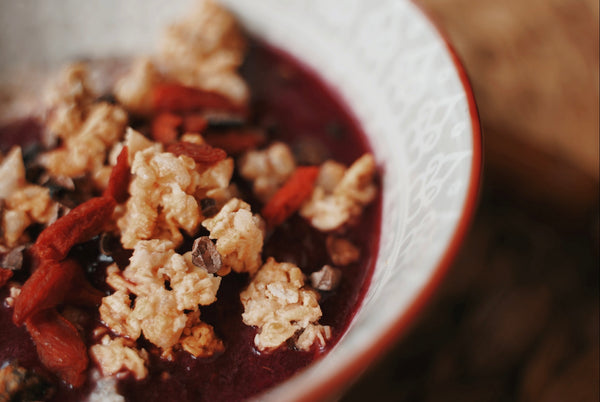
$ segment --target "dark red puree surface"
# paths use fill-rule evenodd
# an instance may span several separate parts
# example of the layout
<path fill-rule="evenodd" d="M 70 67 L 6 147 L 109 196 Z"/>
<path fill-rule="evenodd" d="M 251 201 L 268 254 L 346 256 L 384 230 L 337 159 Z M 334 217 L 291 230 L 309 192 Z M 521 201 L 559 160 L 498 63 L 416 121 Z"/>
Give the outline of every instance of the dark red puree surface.
<path fill-rule="evenodd" d="M 271 353 L 259 353 L 253 346 L 254 328 L 244 325 L 241 320 L 243 310 L 238 293 L 249 283 L 246 275 L 231 274 L 223 278 L 216 304 L 201 308 L 202 319 L 213 325 L 226 346 L 225 354 L 209 359 L 196 359 L 184 352 L 178 352 L 173 362 L 162 361 L 151 347 L 150 375 L 144 380 L 123 379 L 119 384 L 119 391 L 132 401 L 236 401 L 255 395 L 284 380 L 323 355 L 326 351 L 297 352 L 286 347 Z M 278 139 L 288 143 L 304 163 L 319 163 L 329 157 L 348 165 L 370 149 L 360 128 L 332 92 L 317 76 L 285 53 L 254 41 L 242 71 L 251 86 L 252 98 L 253 124 L 268 128 L 269 140 Z M 331 348 L 346 329 L 368 285 L 378 247 L 380 216 L 380 201 L 379 197 L 365 212 L 355 228 L 347 236 L 362 248 L 360 261 L 343 268 L 343 278 L 338 290 L 324 293 L 321 302 L 323 313 L 321 323 L 333 327 L 333 338 L 326 349 Z M 313 229 L 301 218 L 294 216 L 266 238 L 263 257 L 273 256 L 279 261 L 294 262 L 308 274 L 330 262 L 325 249 L 325 236 Z M 4 306 L 0 307 L 0 362 L 17 359 L 23 366 L 43 372 L 28 334 L 23 328 L 15 328 L 10 318 L 12 311 Z M 108 292 L 102 281 L 107 262 L 99 259 L 96 240 L 73 249 L 74 256 L 86 262 L 90 279 L 94 285 Z M 30 122 L 21 126 L 4 127 L 0 133 L 3 150 L 18 139 L 36 137 L 38 128 Z M 77 400 L 85 397 L 93 385 L 89 380 L 87 385 L 75 391 L 61 384 L 53 398 L 57 401 Z M 243 191 L 249 187 L 235 177 Z M 92 316 L 89 328 L 93 327 L 98 316 Z M 2 301 L 8 292 L 5 288 L 0 294 Z M 252 210 L 259 210 L 260 205 L 255 202 Z"/>

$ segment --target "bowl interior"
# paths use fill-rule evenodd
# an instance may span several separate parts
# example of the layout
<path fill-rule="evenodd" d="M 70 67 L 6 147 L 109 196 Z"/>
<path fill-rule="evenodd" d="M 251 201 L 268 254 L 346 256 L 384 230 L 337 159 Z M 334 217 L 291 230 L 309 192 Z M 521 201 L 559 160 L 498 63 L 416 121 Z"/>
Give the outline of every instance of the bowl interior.
<path fill-rule="evenodd" d="M 450 49 L 435 28 L 412 2 L 397 0 L 346 0 L 342 6 L 338 0 L 261 0 L 223 0 L 249 31 L 293 55 L 321 75 L 347 105 L 367 135 L 383 173 L 383 204 L 380 248 L 372 281 L 364 300 L 347 333 L 326 357 L 265 395 L 266 400 L 311 399 L 339 386 L 359 373 L 404 327 L 439 277 L 464 232 L 465 222 L 472 212 L 479 172 L 479 132 L 472 98 Z M 0 6 L 0 79 L 8 77 L 22 66 L 53 67 L 62 61 L 76 57 L 150 53 L 162 26 L 184 13 L 192 1 L 131 0 L 125 1 L 112 0 L 85 2 L 66 0 L 58 2 L 23 0 L 18 2 L 3 2 Z"/>

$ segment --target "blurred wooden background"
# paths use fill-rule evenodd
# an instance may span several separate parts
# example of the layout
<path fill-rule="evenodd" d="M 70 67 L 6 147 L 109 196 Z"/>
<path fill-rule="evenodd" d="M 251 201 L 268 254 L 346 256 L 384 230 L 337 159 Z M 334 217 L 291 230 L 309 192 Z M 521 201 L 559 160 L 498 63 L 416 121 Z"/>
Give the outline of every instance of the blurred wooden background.
<path fill-rule="evenodd" d="M 448 36 L 471 79 L 483 129 L 485 167 L 479 208 L 460 255 L 421 318 L 386 357 L 373 366 L 340 399 L 345 402 L 369 400 L 386 401 L 566 401 L 599 402 L 599 238 L 598 234 L 599 168 L 599 4 L 597 0 L 417 0 Z"/>
<path fill-rule="evenodd" d="M 538 200 L 547 200 L 567 209 L 584 207 L 596 198 L 599 173 L 598 161 L 599 93 L 598 32 L 599 4 L 597 0 L 417 0 L 447 34 L 464 64 L 473 86 L 484 131 L 486 164 L 496 174 L 501 174 L 534 197 L 539 192 Z"/>

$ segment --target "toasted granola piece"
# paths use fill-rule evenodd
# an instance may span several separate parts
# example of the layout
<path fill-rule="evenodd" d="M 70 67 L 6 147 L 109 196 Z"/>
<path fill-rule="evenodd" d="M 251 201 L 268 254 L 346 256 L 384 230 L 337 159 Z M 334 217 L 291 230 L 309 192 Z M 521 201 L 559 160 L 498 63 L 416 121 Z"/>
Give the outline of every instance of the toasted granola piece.
<path fill-rule="evenodd" d="M 317 324 L 309 324 L 300 334 L 296 340 L 295 343 L 296 348 L 300 350 L 307 351 L 311 349 L 315 345 L 321 348 L 326 346 L 327 341 L 331 338 L 332 334 L 330 326 L 325 326 Z"/>
<path fill-rule="evenodd" d="M 248 87 L 237 71 L 244 58 L 246 43 L 234 17 L 226 10 L 211 0 L 204 0 L 199 2 L 197 9 L 180 22 L 169 27 L 159 45 L 160 49 L 158 59 L 161 66 L 166 72 L 166 77 L 188 86 L 216 92 L 225 96 L 238 105 L 242 106 L 247 103 L 249 96 Z"/>
<path fill-rule="evenodd" d="M 197 322 L 196 324 L 185 329 L 181 338 L 180 343 L 183 349 L 195 357 L 209 357 L 219 353 L 222 353 L 225 349 L 223 342 L 217 337 L 212 326 L 203 322 Z"/>
<path fill-rule="evenodd" d="M 205 270 L 196 266 L 192 262 L 192 256 L 190 251 L 182 255 L 173 252 L 167 264 L 157 270 L 158 275 L 169 280 L 169 285 L 174 293 L 177 304 L 177 308 L 181 310 L 196 310 L 198 305 L 208 305 L 213 303 L 216 299 L 216 294 L 220 284 L 220 278 L 209 273 Z"/>
<path fill-rule="evenodd" d="M 131 167 L 137 152 L 142 151 L 148 148 L 154 148 L 158 151 L 163 150 L 160 144 L 155 143 L 137 131 L 129 127 L 128 127 L 125 135 L 124 144 L 128 149 L 128 162 Z"/>
<path fill-rule="evenodd" d="M 64 176 L 73 178 L 89 173 L 93 176 L 103 167 L 109 150 L 123 136 L 127 122 L 127 113 L 118 106 L 105 103 L 98 103 L 91 106 L 88 114 L 78 130 L 66 139 L 63 147 L 47 152 L 40 157 L 40 163 L 54 176 Z"/>
<path fill-rule="evenodd" d="M 179 340 L 188 322 L 188 312 L 198 312 L 198 305 L 207 305 L 214 302 L 221 279 L 194 265 L 191 261 L 192 257 L 191 252 L 181 255 L 174 251 L 174 244 L 168 241 L 151 240 L 137 242 L 129 265 L 122 273 L 115 267 L 109 268 L 107 282 L 116 289 L 115 293 L 104 298 L 100 310 L 101 319 L 115 333 L 135 340 L 143 333 L 146 338 L 167 353 Z"/>
<path fill-rule="evenodd" d="M 114 263 L 109 265 L 106 269 L 106 283 L 112 288 L 116 291 L 122 291 L 129 292 L 135 285 L 124 278 L 121 271 L 116 263 Z"/>
<path fill-rule="evenodd" d="M 91 390 L 88 396 L 87 402 L 126 402 L 125 398 L 118 391 L 118 379 L 115 377 L 103 377 L 101 371 L 95 368 L 91 370 L 90 381 L 95 386 Z"/>
<path fill-rule="evenodd" d="M 213 217 L 203 221 L 202 225 L 210 231 L 209 238 L 217 240 L 216 245 L 218 251 L 221 255 L 224 264 L 237 272 L 248 272 L 252 274 L 258 270 L 262 264 L 261 255 L 264 237 L 264 222 L 259 215 L 253 215 L 249 204 L 237 198 L 233 198 Z"/>
<path fill-rule="evenodd" d="M 333 193 L 336 187 L 341 181 L 347 169 L 346 166 L 338 162 L 331 160 L 327 160 L 321 165 L 318 177 L 317 178 L 316 185 L 323 188 L 327 193 Z"/>
<path fill-rule="evenodd" d="M 141 331 L 141 326 L 139 321 L 132 317 L 133 309 L 131 308 L 132 300 L 129 296 L 134 294 L 124 290 L 117 290 L 112 294 L 103 298 L 102 303 L 99 309 L 100 316 L 105 325 L 109 327 L 115 334 L 133 339 L 139 338 Z"/>
<path fill-rule="evenodd" d="M 256 196 L 264 202 L 268 201 L 278 189 L 282 186 L 295 170 L 296 164 L 291 150 L 286 144 L 279 142 L 275 142 L 267 148 L 263 150 L 253 150 L 249 151 L 242 156 L 239 161 L 239 170 L 242 177 L 253 182 L 253 191 Z"/>
<path fill-rule="evenodd" d="M 348 169 L 340 182 L 333 191 L 334 195 L 346 197 L 358 205 L 363 206 L 371 202 L 376 197 L 377 187 L 373 181 L 376 170 L 375 160 L 372 154 L 367 153 L 356 160 Z"/>
<path fill-rule="evenodd" d="M 101 371 L 103 376 L 116 376 L 122 373 L 131 373 L 136 380 L 144 379 L 149 374 L 146 366 L 148 363 L 148 353 L 143 349 L 137 349 L 134 341 L 120 337 L 112 338 L 107 334 L 102 337 L 101 342 L 90 347 L 90 355 L 97 363 Z"/>
<path fill-rule="evenodd" d="M 24 233 L 27 228 L 32 222 L 24 211 L 5 210 L 2 219 L 2 227 L 3 241 L 8 247 L 12 247 L 24 242 L 27 240 L 24 235 Z"/>
<path fill-rule="evenodd" d="M 216 203 L 218 208 L 220 208 L 234 196 L 236 192 L 235 185 L 230 183 L 231 177 L 233 176 L 234 166 L 234 162 L 232 158 L 227 158 L 212 165 L 201 173 L 200 180 L 200 186 L 196 194 L 196 199 L 212 198 Z"/>
<path fill-rule="evenodd" d="M 5 158 L 0 160 L 0 199 L 6 199 L 18 189 L 24 186 L 26 181 L 25 174 L 25 170 L 21 148 L 19 147 L 13 147 Z"/>
<path fill-rule="evenodd" d="M 56 215 L 57 203 L 51 199 L 49 189 L 41 186 L 28 184 L 25 179 L 25 170 L 20 147 L 14 147 L 0 165 L 0 198 L 3 204 L 0 212 L 1 228 L 0 232 L 1 236 L 0 243 L 12 248 L 26 241 L 25 230 L 33 223 L 48 224 Z"/>
<path fill-rule="evenodd" d="M 11 194 L 6 200 L 6 208 L 13 210 L 25 212 L 32 221 L 38 223 L 49 223 L 56 213 L 56 203 L 51 199 L 49 189 L 38 185 L 25 185 Z"/>
<path fill-rule="evenodd" d="M 199 202 L 209 191 L 228 186 L 233 172 L 233 161 L 228 158 L 210 166 L 203 166 L 194 162 L 194 160 L 184 155 L 176 156 L 169 152 L 161 152 L 159 147 L 150 147 L 135 153 L 131 171 L 134 176 L 129 188 L 131 196 L 127 202 L 125 214 L 116 222 L 122 233 L 121 241 L 125 248 L 133 248 L 138 241 L 156 238 L 170 239 L 177 247 L 182 242 L 183 237 L 180 231 L 182 229 L 191 234 L 195 233 L 202 218 Z"/>
<path fill-rule="evenodd" d="M 178 341 L 188 320 L 184 312 L 177 309 L 177 303 L 173 294 L 163 288 L 155 288 L 154 293 L 137 297 L 135 301 L 135 307 L 132 314 L 135 320 L 140 321 L 143 334 L 150 342 L 159 347 L 168 354 L 170 350 Z"/>
<path fill-rule="evenodd" d="M 239 295 L 245 310 L 242 316 L 244 324 L 259 327 L 254 340 L 255 346 L 262 351 L 276 349 L 298 333 L 308 330 L 314 332 L 314 336 L 308 333 L 303 337 L 298 337 L 297 347 L 303 350 L 311 349 L 314 341 L 319 340 L 318 333 L 323 334 L 321 339 L 326 340 L 329 336 L 331 330 L 318 324 L 322 314 L 318 301 L 318 294 L 313 290 L 304 287 L 304 275 L 298 267 L 290 263 L 278 263 L 271 256 L 252 280 L 250 285 Z"/>
<path fill-rule="evenodd" d="M 116 83 L 114 90 L 115 97 L 129 112 L 139 115 L 149 115 L 152 111 L 152 102 L 151 93 L 154 86 L 158 83 L 162 81 L 161 75 L 151 60 L 147 56 L 134 61 L 129 72 Z"/>
<path fill-rule="evenodd" d="M 339 237 L 329 234 L 326 239 L 326 245 L 329 257 L 335 266 L 346 266 L 357 261 L 360 257 L 360 250 L 351 242 L 343 237 Z"/>
<path fill-rule="evenodd" d="M 75 135 L 81 128 L 89 112 L 89 108 L 93 102 L 95 95 L 91 89 L 88 80 L 88 70 L 85 64 L 81 63 L 76 63 L 68 66 L 63 70 L 61 76 L 55 86 L 50 92 L 49 101 L 50 115 L 47 122 L 47 127 L 50 133 L 65 140 Z"/>
<path fill-rule="evenodd" d="M 324 232 L 333 231 L 353 222 L 362 212 L 363 208 L 375 198 L 377 191 L 377 187 L 373 181 L 376 167 L 373 156 L 367 153 L 355 161 L 345 172 L 342 178 L 335 184 L 335 176 L 339 174 L 328 166 L 325 173 L 321 174 L 310 200 L 304 203 L 300 210 L 300 214 L 310 222 L 312 226 Z"/>

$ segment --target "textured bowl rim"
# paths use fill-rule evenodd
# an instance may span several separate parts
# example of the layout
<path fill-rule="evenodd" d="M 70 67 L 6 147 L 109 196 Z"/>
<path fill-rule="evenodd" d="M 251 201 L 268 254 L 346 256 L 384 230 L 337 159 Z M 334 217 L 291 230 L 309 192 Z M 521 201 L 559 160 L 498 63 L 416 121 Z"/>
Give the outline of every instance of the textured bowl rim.
<path fill-rule="evenodd" d="M 477 207 L 482 176 L 483 163 L 482 134 L 479 114 L 471 83 L 461 60 L 449 39 L 447 34 L 427 10 L 414 0 L 410 0 L 428 21 L 444 44 L 450 56 L 463 87 L 465 93 L 471 120 L 473 149 L 469 182 L 463 207 L 456 227 L 450 238 L 449 244 L 431 275 L 404 312 L 400 315 L 372 345 L 353 358 L 351 363 L 306 391 L 303 395 L 296 399 L 298 402 L 322 400 L 326 400 L 347 389 L 371 365 L 381 358 L 384 352 L 406 335 L 435 294 L 460 249 L 473 220 Z"/>

